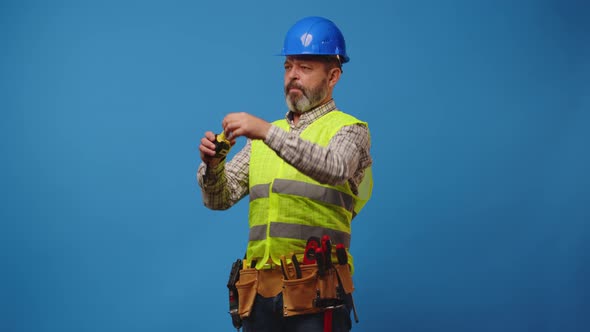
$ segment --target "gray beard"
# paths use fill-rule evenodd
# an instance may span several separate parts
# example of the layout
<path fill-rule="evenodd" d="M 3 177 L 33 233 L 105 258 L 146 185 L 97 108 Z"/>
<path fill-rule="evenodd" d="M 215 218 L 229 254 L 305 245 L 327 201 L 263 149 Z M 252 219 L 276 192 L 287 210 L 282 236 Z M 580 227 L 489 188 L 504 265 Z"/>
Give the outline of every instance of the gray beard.
<path fill-rule="evenodd" d="M 288 94 L 285 99 L 289 110 L 295 113 L 304 113 L 310 110 L 312 107 L 311 101 L 304 95 L 300 97 L 294 102 Z"/>
<path fill-rule="evenodd" d="M 290 111 L 301 114 L 306 112 L 318 106 L 321 101 L 326 97 L 327 93 L 327 89 L 323 83 L 318 88 L 310 90 L 301 88 L 302 95 L 298 97 L 292 97 L 290 93 L 286 92 L 286 99 L 285 97 L 286 104 Z"/>

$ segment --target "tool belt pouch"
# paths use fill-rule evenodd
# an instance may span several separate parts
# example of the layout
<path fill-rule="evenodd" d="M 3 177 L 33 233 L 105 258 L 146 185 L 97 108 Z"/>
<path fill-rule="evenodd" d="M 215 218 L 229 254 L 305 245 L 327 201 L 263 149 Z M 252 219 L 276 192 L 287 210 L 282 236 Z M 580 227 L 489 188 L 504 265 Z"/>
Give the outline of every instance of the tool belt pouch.
<path fill-rule="evenodd" d="M 283 279 L 283 313 L 284 317 L 321 312 L 321 308 L 313 307 L 314 300 L 317 296 L 318 285 L 317 266 L 315 265 L 301 265 L 302 278 L 298 279 L 291 279 L 287 280 Z"/>
<path fill-rule="evenodd" d="M 354 287 L 350 266 L 347 264 L 341 265 L 339 264 L 334 266 L 337 272 L 341 282 L 343 289 L 346 294 L 350 294 L 354 291 Z"/>
<path fill-rule="evenodd" d="M 249 316 L 251 312 L 257 292 L 258 280 L 258 270 L 251 268 L 253 269 L 245 269 L 240 271 L 240 275 L 239 279 L 235 284 L 238 294 L 238 313 L 242 319 Z"/>
<path fill-rule="evenodd" d="M 337 293 L 336 289 L 337 285 L 337 278 L 336 274 L 334 270 L 331 269 L 326 271 L 324 276 L 318 278 L 318 295 L 319 299 L 337 299 Z"/>
<path fill-rule="evenodd" d="M 320 277 L 317 272 L 317 264 L 301 266 L 302 274 L 302 278 L 296 279 L 283 280 L 283 312 L 284 316 L 293 316 L 303 314 L 317 313 L 325 310 L 324 304 L 333 304 L 343 300 L 339 295 L 337 290 L 339 285 L 338 276 L 342 282 L 342 288 L 346 294 L 352 293 L 354 289 L 350 269 L 348 265 L 335 265 L 334 268 L 326 271 L 324 276 Z"/>

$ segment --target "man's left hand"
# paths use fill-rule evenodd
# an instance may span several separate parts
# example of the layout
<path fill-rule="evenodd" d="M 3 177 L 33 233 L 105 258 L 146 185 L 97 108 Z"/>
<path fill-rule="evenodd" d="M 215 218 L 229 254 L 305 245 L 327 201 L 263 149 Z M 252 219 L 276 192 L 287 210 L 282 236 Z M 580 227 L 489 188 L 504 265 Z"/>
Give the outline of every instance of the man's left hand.
<path fill-rule="evenodd" d="M 234 139 L 241 136 L 244 136 L 250 139 L 259 139 L 264 140 L 266 137 L 271 127 L 270 123 L 260 118 L 244 112 L 239 112 L 235 113 L 231 113 L 225 116 L 222 122 L 222 126 L 225 134 L 228 139 Z"/>

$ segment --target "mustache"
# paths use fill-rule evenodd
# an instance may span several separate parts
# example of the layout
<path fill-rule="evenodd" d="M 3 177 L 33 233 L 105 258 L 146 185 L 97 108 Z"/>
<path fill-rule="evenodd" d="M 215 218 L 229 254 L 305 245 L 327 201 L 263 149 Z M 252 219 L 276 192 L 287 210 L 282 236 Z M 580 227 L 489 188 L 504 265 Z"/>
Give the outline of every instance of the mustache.
<path fill-rule="evenodd" d="M 288 93 L 291 88 L 295 88 L 301 90 L 305 96 L 305 92 L 304 87 L 297 83 L 293 81 L 289 83 L 288 83 L 286 87 L 285 88 L 285 93 Z"/>

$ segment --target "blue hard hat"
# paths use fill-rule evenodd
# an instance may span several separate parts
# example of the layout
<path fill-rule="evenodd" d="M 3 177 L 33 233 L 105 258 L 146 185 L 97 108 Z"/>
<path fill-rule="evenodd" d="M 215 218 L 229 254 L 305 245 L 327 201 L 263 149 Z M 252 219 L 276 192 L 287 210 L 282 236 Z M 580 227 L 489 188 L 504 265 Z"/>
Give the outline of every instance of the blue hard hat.
<path fill-rule="evenodd" d="M 285 56 L 292 55 L 337 55 L 341 57 L 342 63 L 348 62 L 349 58 L 346 53 L 345 40 L 339 28 L 331 21 L 323 17 L 311 16 L 299 20 L 290 28 L 285 37 L 284 43 L 281 54 Z"/>

